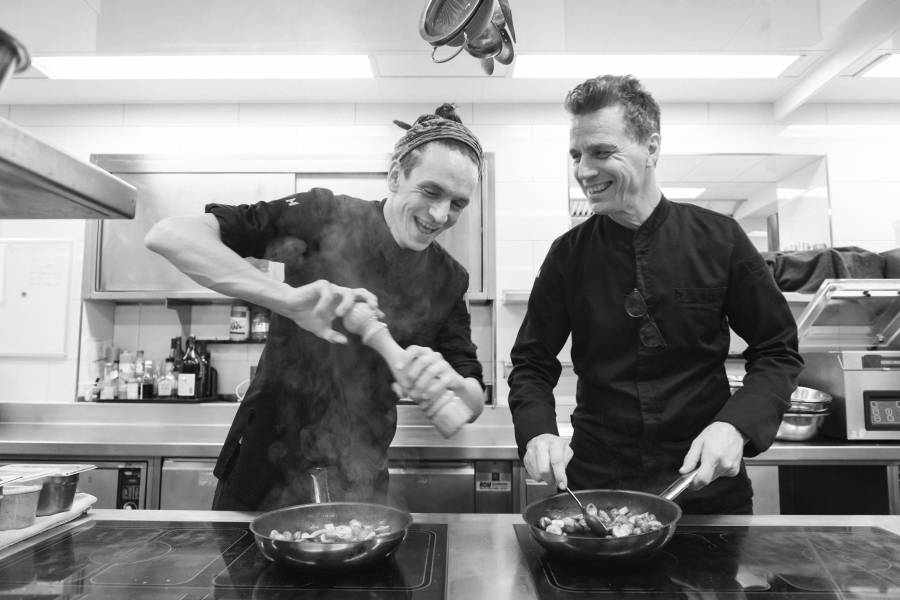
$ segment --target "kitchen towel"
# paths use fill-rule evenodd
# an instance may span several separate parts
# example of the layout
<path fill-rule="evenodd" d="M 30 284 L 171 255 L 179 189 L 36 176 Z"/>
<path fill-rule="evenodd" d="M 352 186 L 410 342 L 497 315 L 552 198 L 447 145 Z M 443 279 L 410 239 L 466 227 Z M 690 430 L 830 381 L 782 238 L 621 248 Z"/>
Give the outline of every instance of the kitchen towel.
<path fill-rule="evenodd" d="M 49 529 L 71 521 L 86 513 L 97 500 L 95 496 L 85 493 L 76 493 L 70 510 L 51 515 L 36 517 L 34 524 L 28 527 L 20 529 L 0 531 L 0 551 L 16 543 L 32 537 Z"/>

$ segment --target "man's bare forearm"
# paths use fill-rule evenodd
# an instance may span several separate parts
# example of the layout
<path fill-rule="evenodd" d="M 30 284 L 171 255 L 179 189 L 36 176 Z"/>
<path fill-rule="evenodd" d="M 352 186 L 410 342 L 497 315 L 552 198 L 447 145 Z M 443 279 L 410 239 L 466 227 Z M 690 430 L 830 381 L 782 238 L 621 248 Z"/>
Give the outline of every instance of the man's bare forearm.
<path fill-rule="evenodd" d="M 217 219 L 210 214 L 196 216 L 167 218 L 156 224 L 145 237 L 145 244 L 151 250 L 161 255 L 198 284 L 227 296 L 241 298 L 280 313 L 284 311 L 285 295 L 290 286 L 272 279 L 222 243 Z"/>

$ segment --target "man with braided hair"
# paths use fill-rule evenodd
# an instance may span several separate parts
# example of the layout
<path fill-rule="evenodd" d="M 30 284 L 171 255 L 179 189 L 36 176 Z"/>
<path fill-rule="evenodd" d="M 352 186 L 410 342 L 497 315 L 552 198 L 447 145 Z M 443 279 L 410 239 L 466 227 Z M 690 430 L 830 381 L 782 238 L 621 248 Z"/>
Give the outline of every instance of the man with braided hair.
<path fill-rule="evenodd" d="M 240 206 L 207 205 L 205 215 L 167 218 L 154 226 L 145 243 L 203 286 L 271 309 L 270 332 L 255 375 L 233 421 L 214 471 L 219 480 L 212 508 L 226 510 L 265 510 L 313 501 L 310 469 L 325 467 L 332 500 L 385 502 L 388 482 L 387 451 L 396 430 L 396 395 L 407 396 L 425 405 L 451 392 L 460 398 L 477 418 L 484 405 L 484 387 L 465 298 L 469 283 L 467 271 L 435 241 L 437 236 L 454 225 L 479 188 L 483 155 L 479 141 L 461 122 L 451 105 L 447 104 L 415 121 L 396 144 L 388 172 L 388 197 L 380 201 L 361 200 L 318 188 L 272 201 Z M 397 342 L 408 350 L 409 363 L 391 366 L 357 337 L 345 335 L 338 320 L 359 300 L 378 310 Z M 285 282 L 273 282 L 257 272 L 244 258 L 271 259 L 285 264 Z M 402 373 L 395 382 L 390 366 Z"/>

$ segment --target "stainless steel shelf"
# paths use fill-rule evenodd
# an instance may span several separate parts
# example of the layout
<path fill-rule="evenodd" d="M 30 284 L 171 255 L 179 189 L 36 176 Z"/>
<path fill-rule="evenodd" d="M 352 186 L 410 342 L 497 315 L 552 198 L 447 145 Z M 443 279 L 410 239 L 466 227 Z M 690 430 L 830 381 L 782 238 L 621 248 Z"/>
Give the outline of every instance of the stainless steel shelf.
<path fill-rule="evenodd" d="M 96 166 L 78 159 L 54 148 L 5 119 L 0 119 L 0 218 L 19 218 L 62 219 L 133 218 L 135 213 L 136 188 Z"/>

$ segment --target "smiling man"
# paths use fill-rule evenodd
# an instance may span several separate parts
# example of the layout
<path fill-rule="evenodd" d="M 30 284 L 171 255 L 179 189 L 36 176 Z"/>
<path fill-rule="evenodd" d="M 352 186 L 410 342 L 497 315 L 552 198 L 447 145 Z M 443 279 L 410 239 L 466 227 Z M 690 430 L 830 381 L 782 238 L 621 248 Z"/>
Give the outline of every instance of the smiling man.
<path fill-rule="evenodd" d="M 794 319 L 767 266 L 739 225 L 730 217 L 688 204 L 671 203 L 661 194 L 655 178 L 661 143 L 659 106 L 634 77 L 608 75 L 585 81 L 567 95 L 565 107 L 571 115 L 570 152 L 574 173 L 595 215 L 555 240 L 539 271 L 513 351 L 509 398 L 520 455 L 531 477 L 562 487 L 631 489 L 659 493 L 679 475 L 698 469 L 690 490 L 677 499 L 687 513 L 752 513 L 752 490 L 742 458 L 763 452 L 772 442 L 802 367 Z M 571 333 L 571 358 L 578 381 L 571 443 L 558 435 L 553 391 L 562 370 L 557 356 Z M 724 367 L 730 344 L 729 326 L 748 343 L 744 386 L 731 397 Z"/>
<path fill-rule="evenodd" d="M 214 471 L 219 480 L 213 508 L 227 510 L 264 510 L 313 501 L 310 469 L 325 467 L 332 500 L 385 502 L 388 481 L 387 451 L 396 430 L 396 391 L 427 406 L 445 394 L 456 394 L 477 418 L 485 403 L 482 371 L 471 336 L 466 299 L 468 272 L 435 241 L 438 235 L 453 226 L 478 190 L 483 156 L 478 139 L 460 122 L 451 105 L 443 105 L 434 114 L 421 116 L 396 143 L 388 175 L 389 195 L 382 201 L 360 200 L 319 188 L 274 201 L 238 206 L 208 205 L 205 215 L 164 219 L 147 235 L 147 244 L 196 281 L 226 295 L 243 298 L 273 310 L 269 333 L 256 374 L 237 412 Z M 364 301 L 380 309 L 394 339 L 409 351 L 410 362 L 399 366 L 401 381 L 394 382 L 390 367 L 377 353 L 330 319 L 345 314 L 352 301 Z M 266 258 L 285 264 L 285 282 L 272 282 L 250 267 L 244 257 Z"/>

